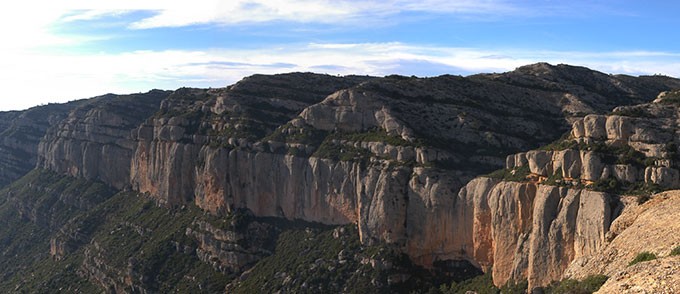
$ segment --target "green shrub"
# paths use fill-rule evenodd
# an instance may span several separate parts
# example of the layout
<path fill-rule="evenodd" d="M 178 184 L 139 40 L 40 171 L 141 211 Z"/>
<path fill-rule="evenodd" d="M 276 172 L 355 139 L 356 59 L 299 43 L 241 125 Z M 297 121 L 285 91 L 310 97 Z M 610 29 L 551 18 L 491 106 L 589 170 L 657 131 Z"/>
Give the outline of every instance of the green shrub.
<path fill-rule="evenodd" d="M 491 173 L 486 175 L 486 177 L 498 179 L 506 181 L 522 182 L 527 180 L 527 176 L 529 176 L 530 172 L 528 165 L 523 165 L 525 166 L 518 167 L 514 169 L 505 169 L 497 170 Z"/>
<path fill-rule="evenodd" d="M 525 280 L 517 282 L 513 281 L 508 281 L 505 285 L 500 288 L 501 293 L 506 294 L 523 294 L 527 293 L 528 287 L 528 281 L 526 280 Z"/>
<path fill-rule="evenodd" d="M 474 278 L 462 281 L 460 283 L 452 282 L 450 286 L 442 285 L 439 289 L 440 292 L 444 294 L 450 294 L 465 293 L 469 291 L 475 292 L 479 294 L 496 294 L 501 293 L 499 289 L 493 284 L 493 280 L 492 278 L 491 271 L 489 271 L 483 275 L 478 276 Z"/>
<path fill-rule="evenodd" d="M 555 186 L 559 186 L 564 184 L 562 172 L 558 170 L 552 175 L 542 182 L 542 184 Z"/>
<path fill-rule="evenodd" d="M 670 254 L 670 256 L 676 256 L 680 255 L 680 246 L 675 246 L 677 247 L 673 248 Z"/>
<path fill-rule="evenodd" d="M 333 142 L 333 140 L 326 139 L 318 148 L 313 155 L 314 157 L 323 158 L 327 158 L 335 160 L 344 161 L 364 160 L 368 160 L 373 154 L 367 149 L 363 148 L 358 148 L 351 145 L 347 145 L 339 143 Z"/>
<path fill-rule="evenodd" d="M 640 205 L 641 205 L 645 203 L 651 199 L 651 196 L 648 194 L 639 194 L 641 195 L 637 195 L 637 204 Z"/>
<path fill-rule="evenodd" d="M 611 178 L 596 180 L 593 184 L 589 185 L 589 189 L 596 191 L 612 193 L 617 193 L 617 194 L 621 191 L 622 187 L 622 185 L 616 178 L 612 177 L 609 177 Z"/>
<path fill-rule="evenodd" d="M 544 289 L 544 293 L 565 294 L 587 294 L 592 293 L 596 291 L 607 281 L 608 277 L 604 275 L 593 275 L 589 276 L 582 280 L 566 279 L 560 282 L 554 283 Z"/>
<path fill-rule="evenodd" d="M 614 115 L 633 117 L 650 117 L 651 115 L 642 108 L 640 107 L 626 107 L 626 108 L 616 110 L 616 111 L 612 112 L 613 116 Z"/>
<path fill-rule="evenodd" d="M 629 264 L 629 266 L 642 262 L 648 261 L 652 260 L 657 259 L 657 256 L 653 253 L 645 251 L 638 254 Z"/>
<path fill-rule="evenodd" d="M 579 145 L 576 140 L 571 139 L 567 139 L 565 140 L 561 139 L 557 141 L 556 141 L 544 146 L 540 147 L 539 150 L 552 151 L 560 151 L 562 150 L 578 148 Z"/>
<path fill-rule="evenodd" d="M 665 94 L 667 95 L 664 95 L 661 101 L 661 103 L 666 104 L 680 104 L 680 90 L 673 90 L 675 91 L 670 91 Z"/>
<path fill-rule="evenodd" d="M 649 183 L 645 183 L 640 182 L 633 184 L 627 188 L 628 194 L 633 195 L 638 195 L 638 204 L 642 204 L 651 199 L 651 195 L 659 193 L 663 191 L 663 188 L 657 184 Z"/>

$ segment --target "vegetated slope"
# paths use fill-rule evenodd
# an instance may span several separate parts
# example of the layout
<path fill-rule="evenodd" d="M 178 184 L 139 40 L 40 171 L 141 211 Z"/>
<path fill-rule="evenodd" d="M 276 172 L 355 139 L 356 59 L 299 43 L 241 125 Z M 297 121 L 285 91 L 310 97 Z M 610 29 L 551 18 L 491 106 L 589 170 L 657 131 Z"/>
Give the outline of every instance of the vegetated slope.
<path fill-rule="evenodd" d="M 118 293 L 214 293 L 225 292 L 246 293 L 274 292 L 278 290 L 304 293 L 377 291 L 381 293 L 407 292 L 415 289 L 433 287 L 434 283 L 451 281 L 450 277 L 435 275 L 411 264 L 407 257 L 387 247 L 361 245 L 354 225 L 336 227 L 299 221 L 293 222 L 255 217 L 243 210 L 228 217 L 218 218 L 201 211 L 192 204 L 174 209 L 158 207 L 153 200 L 133 192 L 117 192 L 101 183 L 61 175 L 45 170 L 35 170 L 1 191 L 0 220 L 8 224 L 0 230 L 2 275 L 1 292 L 42 293 L 52 292 L 87 293 L 104 291 Z M 457 280 L 475 276 L 478 271 L 461 272 Z M 257 267 L 241 274 L 261 259 Z"/>
<path fill-rule="evenodd" d="M 50 237 L 54 234 L 72 218 L 94 207 L 111 196 L 115 192 L 103 184 L 80 179 L 68 178 L 49 171 L 33 171 L 0 191 L 0 219 L 4 225 L 0 229 L 0 272 L 2 276 L 0 287 L 4 293 L 19 292 L 44 293 L 56 290 L 73 293 L 90 293 L 99 289 L 94 284 L 76 274 L 78 264 L 82 259 L 82 255 L 71 255 L 62 262 L 55 262 L 50 257 Z"/>
<path fill-rule="evenodd" d="M 552 239 L 552 232 L 570 244 L 584 244 L 584 252 L 597 249 L 618 205 L 608 193 L 571 190 L 565 187 L 536 187 L 535 183 L 509 183 L 496 179 L 475 180 L 461 190 L 468 180 L 506 164 L 506 155 L 554 141 L 576 121 L 584 125 L 594 117 L 585 114 L 608 112 L 617 103 L 630 104 L 655 99 L 652 89 L 667 90 L 679 86 L 678 80 L 662 77 L 637 78 L 606 75 L 581 68 L 535 64 L 505 74 L 464 77 L 445 76 L 425 79 L 392 76 L 383 78 L 343 77 L 300 73 L 270 76 L 256 75 L 224 89 L 182 89 L 172 92 L 153 91 L 146 94 L 104 97 L 82 104 L 47 132 L 40 145 L 39 167 L 63 174 L 99 181 L 115 188 L 135 191 L 106 198 L 97 207 L 74 211 L 67 224 L 57 223 L 41 234 L 51 237 L 50 250 L 55 266 L 62 266 L 74 282 L 85 280 L 115 292 L 223 289 L 245 291 L 293 290 L 333 292 L 365 287 L 388 291 L 458 280 L 493 266 L 492 280 L 498 285 L 524 279 L 537 286 L 559 278 L 574 252 L 530 250 L 562 243 Z M 541 181 L 549 177 L 532 168 L 527 154 L 514 158 L 508 169 L 518 168 L 517 159 Z M 311 258 L 300 263 L 289 263 L 286 258 L 300 250 Z M 345 227 L 342 237 L 325 225 Z M 33 287 L 45 280 L 39 276 L 25 287 Z M 268 265 L 282 266 L 286 270 L 273 272 Z M 252 287 L 265 279 L 268 283 L 259 290 Z M 295 219 L 324 225 L 294 224 Z M 353 249 L 342 254 L 336 250 L 344 246 Z M 546 160 L 533 158 L 535 168 Z M 290 242 L 306 235 L 306 242 Z M 314 243 L 329 245 L 319 250 Z M 592 167 L 582 174 L 594 174 Z M 493 193 L 501 186 L 509 189 Z"/>

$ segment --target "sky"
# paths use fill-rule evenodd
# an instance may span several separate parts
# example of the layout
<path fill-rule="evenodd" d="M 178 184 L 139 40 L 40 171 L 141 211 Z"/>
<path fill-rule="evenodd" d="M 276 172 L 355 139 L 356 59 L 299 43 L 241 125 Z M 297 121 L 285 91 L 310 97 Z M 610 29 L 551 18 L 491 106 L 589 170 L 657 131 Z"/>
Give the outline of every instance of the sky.
<path fill-rule="evenodd" d="M 199 0 L 185 1 L 163 0 L 125 0 L 109 1 L 87 0 L 21 0 L 0 3 L 0 83 L 3 89 L 0 110 L 16 110 L 54 102 L 63 102 L 110 93 L 124 94 L 183 87 L 224 87 L 255 73 L 315 72 L 336 75 L 352 74 L 382 76 L 392 74 L 427 77 L 445 74 L 466 75 L 483 72 L 503 72 L 536 62 L 563 63 L 584 66 L 607 73 L 638 75 L 661 74 L 680 78 L 680 40 L 678 36 L 680 1 L 583 0 L 562 1 L 544 0 L 509 1 L 503 0 L 397 0 L 367 1 L 341 0 Z"/>

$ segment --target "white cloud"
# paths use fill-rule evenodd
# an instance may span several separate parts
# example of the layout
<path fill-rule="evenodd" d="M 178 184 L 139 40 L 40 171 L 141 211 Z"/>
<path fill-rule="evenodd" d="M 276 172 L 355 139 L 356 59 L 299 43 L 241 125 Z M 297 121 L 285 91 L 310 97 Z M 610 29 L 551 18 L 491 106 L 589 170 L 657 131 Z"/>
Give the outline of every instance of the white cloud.
<path fill-rule="evenodd" d="M 383 1 L 327 0 L 206 0 L 183 1 L 173 0 L 123 0 L 113 1 L 65 0 L 23 0 L 19 6 L 12 5 L 6 8 L 7 13 L 16 15 L 19 10 L 26 12 L 17 14 L 32 19 L 35 11 L 49 12 L 50 16 L 47 20 L 52 21 L 56 17 L 62 21 L 89 20 L 112 14 L 134 11 L 148 11 L 153 13 L 151 17 L 144 18 L 131 24 L 130 28 L 143 29 L 165 27 L 176 27 L 200 24 L 211 24 L 226 25 L 280 21 L 304 23 L 319 23 L 342 24 L 372 21 L 404 12 L 420 12 L 468 15 L 483 14 L 513 14 L 523 10 L 505 0 L 387 0 Z M 43 9 L 34 9 L 39 6 Z"/>
<path fill-rule="evenodd" d="M 457 1 L 437 0 L 419 0 L 363 1 L 341 0 L 254 0 L 214 1 L 206 0 L 197 5 L 193 2 L 184 2 L 161 6 L 156 8 L 157 14 L 151 17 L 143 19 L 132 24 L 131 28 L 144 29 L 162 27 L 175 27 L 199 24 L 209 24 L 230 25 L 244 23 L 256 23 L 276 21 L 285 21 L 305 23 L 354 24 L 372 21 L 405 12 L 423 12 L 441 14 L 475 15 L 480 14 L 513 14 L 522 10 L 501 0 L 461 0 Z"/>
<path fill-rule="evenodd" d="M 237 81 L 246 76 L 257 73 L 269 74 L 298 71 L 309 71 L 332 74 L 364 74 L 380 76 L 396 73 L 410 75 L 468 74 L 482 72 L 504 72 L 526 64 L 542 61 L 553 63 L 566 63 L 585 66 L 609 73 L 644 74 L 661 74 L 680 76 L 680 59 L 677 53 L 667 52 L 606 52 L 602 53 L 546 51 L 540 52 L 516 50 L 483 50 L 472 48 L 457 48 L 413 45 L 398 43 L 316 44 L 293 44 L 255 50 L 219 49 L 208 51 L 140 51 L 117 54 L 67 55 L 37 53 L 26 53 L 0 57 L 0 79 L 4 82 L 3 93 L 5 98 L 0 100 L 0 109 L 17 109 L 48 102 L 60 102 L 103 94 L 108 92 L 125 93 L 146 91 L 153 88 L 175 89 L 182 86 L 221 87 Z"/>

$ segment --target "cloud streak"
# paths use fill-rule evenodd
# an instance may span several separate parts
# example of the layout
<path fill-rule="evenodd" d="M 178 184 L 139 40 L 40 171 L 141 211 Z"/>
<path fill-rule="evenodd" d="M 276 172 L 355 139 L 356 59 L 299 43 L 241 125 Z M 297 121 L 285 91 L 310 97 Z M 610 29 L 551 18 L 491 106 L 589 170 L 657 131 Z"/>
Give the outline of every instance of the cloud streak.
<path fill-rule="evenodd" d="M 325 0 L 231 0 L 157 1 L 153 0 L 137 1 L 130 0 L 108 1 L 91 1 L 79 0 L 65 1 L 55 0 L 52 8 L 57 14 L 61 14 L 61 21 L 91 20 L 114 14 L 138 11 L 152 12 L 151 16 L 133 22 L 128 26 L 133 29 L 144 29 L 212 24 L 227 26 L 233 25 L 274 22 L 310 23 L 343 25 L 383 19 L 403 13 L 414 12 L 467 16 L 474 15 L 517 15 L 526 9 L 504 0 L 459 0 L 455 1 L 439 0 L 387 0 L 383 1 Z"/>
<path fill-rule="evenodd" d="M 424 46 L 400 43 L 368 43 L 346 44 L 313 43 L 281 45 L 257 50 L 222 49 L 188 51 L 184 50 L 140 51 L 116 54 L 64 55 L 30 53 L 0 57 L 0 78 L 5 82 L 4 93 L 14 99 L 0 101 L 0 109 L 24 108 L 46 101 L 59 102 L 98 95 L 108 92 L 126 93 L 146 91 L 153 88 L 175 89 L 182 86 L 207 87 L 222 87 L 237 81 L 246 76 L 258 73 L 269 74 L 298 71 L 310 71 L 336 75 L 363 74 L 378 76 L 393 74 L 432 76 L 443 74 L 470 74 L 482 72 L 505 72 L 520 66 L 541 61 L 553 63 L 566 63 L 585 66 L 608 73 L 641 74 L 663 74 L 680 77 L 680 54 L 671 52 L 587 52 L 500 50 L 486 50 L 471 48 Z M 21 100 L 24 104 L 16 105 L 16 100 Z"/>

